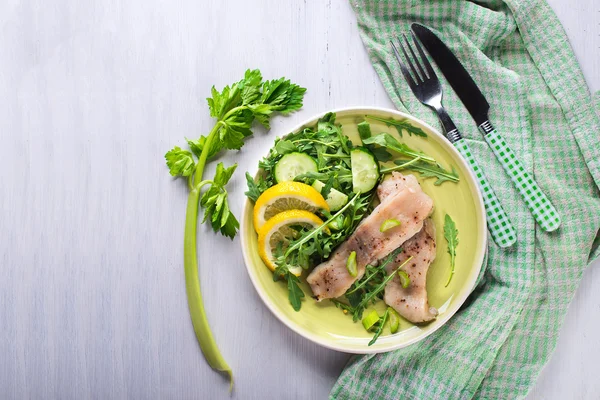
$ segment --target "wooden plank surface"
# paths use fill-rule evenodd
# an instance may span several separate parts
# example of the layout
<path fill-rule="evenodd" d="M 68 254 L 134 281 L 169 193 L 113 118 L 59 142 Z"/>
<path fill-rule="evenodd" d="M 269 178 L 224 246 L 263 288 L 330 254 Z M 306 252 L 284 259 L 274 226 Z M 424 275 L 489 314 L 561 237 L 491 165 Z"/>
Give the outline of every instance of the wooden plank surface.
<path fill-rule="evenodd" d="M 0 386 L 5 399 L 126 399 L 229 399 L 225 380 L 210 370 L 198 350 L 188 315 L 182 269 L 182 237 L 187 189 L 182 182 L 172 183 L 161 158 L 173 144 L 210 130 L 211 122 L 204 100 L 213 84 L 220 87 L 239 77 L 246 67 L 259 67 L 267 78 L 283 75 L 309 88 L 303 111 L 286 118 L 275 118 L 271 135 L 259 131 L 239 153 L 228 154 L 223 161 L 240 165 L 230 187 L 233 211 L 240 216 L 245 184 L 242 171 L 251 170 L 276 133 L 283 134 L 298 122 L 322 110 L 351 105 L 391 106 L 360 41 L 354 16 L 346 1 L 161 1 L 8 0 L 0 3 L 0 161 L 1 204 L 0 257 Z M 218 342 L 236 375 L 235 399 L 324 399 L 348 356 L 322 349 L 286 329 L 262 304 L 246 275 L 237 238 L 232 242 L 201 228 L 199 233 L 202 288 L 208 315 Z M 598 263 L 587 272 L 570 310 L 556 352 L 530 397 L 539 399 L 596 398 L 600 387 L 594 368 L 600 356 L 600 344 L 595 333 L 600 327 L 600 272 Z M 596 0 L 550 1 L 563 22 L 592 90 L 600 90 L 600 4 Z"/>

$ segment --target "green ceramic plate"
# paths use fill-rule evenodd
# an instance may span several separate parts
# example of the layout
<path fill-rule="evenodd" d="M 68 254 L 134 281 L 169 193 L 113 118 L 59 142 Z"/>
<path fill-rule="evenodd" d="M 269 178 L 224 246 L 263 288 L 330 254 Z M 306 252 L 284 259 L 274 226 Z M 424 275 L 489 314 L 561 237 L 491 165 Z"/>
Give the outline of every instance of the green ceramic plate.
<path fill-rule="evenodd" d="M 453 167 L 459 172 L 460 183 L 446 182 L 439 186 L 434 186 L 435 179 L 424 179 L 415 173 L 423 189 L 434 201 L 434 211 L 432 217 L 436 225 L 437 255 L 429 270 L 427 278 L 427 288 L 430 304 L 438 309 L 440 313 L 437 319 L 427 325 L 417 326 L 401 319 L 400 330 L 391 336 L 388 327 L 373 346 L 366 346 L 373 335 L 365 331 L 360 322 L 353 323 L 351 317 L 344 314 L 329 301 L 317 302 L 310 297 L 310 287 L 303 281 L 303 289 L 306 294 L 300 312 L 295 312 L 289 304 L 286 285 L 273 281 L 271 272 L 260 259 L 257 248 L 257 236 L 254 230 L 252 217 L 253 203 L 246 200 L 241 223 L 241 242 L 247 270 L 257 291 L 268 308 L 288 327 L 311 341 L 331 349 L 352 353 L 368 353 L 383 352 L 407 346 L 424 338 L 439 328 L 451 318 L 464 302 L 473 289 L 484 259 L 487 241 L 487 231 L 483 204 L 476 180 L 459 154 L 443 136 L 429 125 L 409 115 L 392 110 L 360 107 L 336 110 L 338 123 L 342 124 L 344 133 L 354 141 L 358 138 L 356 124 L 364 119 L 365 114 L 389 118 L 407 118 L 415 125 L 420 127 L 428 134 L 428 138 L 409 136 L 406 132 L 401 140 L 410 146 L 432 156 L 448 169 Z M 449 273 L 449 259 L 446 242 L 443 236 L 443 222 L 446 212 L 453 218 L 459 231 L 460 242 L 457 253 L 455 274 L 449 286 L 444 286 Z M 389 128 L 382 122 L 370 121 L 373 133 L 387 132 L 398 137 L 394 127 Z M 312 118 L 296 128 L 294 133 L 306 126 L 312 126 L 323 114 Z M 382 301 L 379 305 L 380 312 L 386 308 Z"/>

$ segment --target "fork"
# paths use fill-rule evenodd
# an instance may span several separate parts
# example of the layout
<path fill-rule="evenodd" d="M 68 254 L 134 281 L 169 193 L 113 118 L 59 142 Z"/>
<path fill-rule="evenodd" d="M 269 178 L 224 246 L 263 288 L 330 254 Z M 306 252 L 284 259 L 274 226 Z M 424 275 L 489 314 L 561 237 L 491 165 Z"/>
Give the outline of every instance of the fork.
<path fill-rule="evenodd" d="M 471 150 L 442 104 L 443 91 L 440 82 L 416 37 L 411 33 L 415 48 L 419 54 L 418 58 L 406 35 L 403 35 L 405 45 L 400 38 L 397 39 L 398 45 L 404 56 L 406 62 L 404 62 L 394 41 L 390 41 L 396 58 L 399 64 L 404 77 L 415 96 L 421 103 L 435 110 L 444 128 L 446 137 L 455 147 L 467 162 L 475 175 L 481 191 L 486 212 L 486 217 L 489 231 L 496 244 L 501 247 L 508 247 L 516 242 L 516 232 L 502 206 L 482 170 L 475 159 Z"/>

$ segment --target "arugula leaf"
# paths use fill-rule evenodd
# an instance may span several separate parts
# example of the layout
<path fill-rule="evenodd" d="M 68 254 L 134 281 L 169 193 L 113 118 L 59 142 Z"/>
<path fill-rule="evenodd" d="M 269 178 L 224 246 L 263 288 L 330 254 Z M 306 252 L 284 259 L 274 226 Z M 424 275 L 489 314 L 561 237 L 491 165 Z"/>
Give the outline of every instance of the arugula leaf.
<path fill-rule="evenodd" d="M 434 165 L 422 162 L 417 162 L 405 167 L 408 169 L 413 170 L 420 173 L 422 177 L 427 178 L 437 178 L 433 185 L 439 186 L 446 181 L 459 182 L 459 178 L 458 174 L 452 166 L 452 172 L 448 171 L 438 164 Z M 401 165 L 407 161 L 405 160 L 397 160 L 393 162 L 398 165 Z"/>
<path fill-rule="evenodd" d="M 435 160 L 421 152 L 412 149 L 404 143 L 401 143 L 389 134 L 385 133 L 381 133 L 381 134 L 364 139 L 363 138 L 363 143 L 370 145 L 375 144 L 388 149 L 392 150 L 409 157 L 414 158 L 419 157 L 425 161 L 432 163 L 435 163 Z"/>
<path fill-rule="evenodd" d="M 381 134 L 369 137 L 364 139 L 363 142 L 366 144 L 376 144 L 383 147 L 390 148 L 398 152 L 403 152 L 407 149 L 403 145 L 390 135 L 385 133 L 381 133 Z"/>
<path fill-rule="evenodd" d="M 316 237 L 325 230 L 326 227 L 336 218 L 341 215 L 351 206 L 356 202 L 360 194 L 361 193 L 357 193 L 347 204 L 334 215 L 326 221 L 316 228 L 312 229 L 304 236 L 297 240 L 296 240 L 289 244 L 289 246 L 283 256 L 284 263 L 288 256 L 294 252 L 306 246 L 309 241 L 310 240 Z"/>
<path fill-rule="evenodd" d="M 257 181 L 257 183 L 247 171 L 246 174 L 246 178 L 247 182 L 248 190 L 245 194 L 250 199 L 255 202 L 265 190 L 269 187 L 268 184 L 262 176 L 259 176 Z"/>
<path fill-rule="evenodd" d="M 329 178 L 326 182 L 320 193 L 323 197 L 323 198 L 327 199 L 332 189 L 336 178 L 336 174 L 334 173 L 329 176 Z"/>
<path fill-rule="evenodd" d="M 388 275 L 361 299 L 359 303 L 355 306 L 355 310 L 353 316 L 353 321 L 357 321 L 361 318 L 363 310 L 372 301 L 377 299 L 376 297 L 382 292 L 389 281 L 393 279 L 397 272 L 414 257 L 410 256 L 399 266 L 390 274 Z"/>
<path fill-rule="evenodd" d="M 371 266 L 372 270 L 370 274 L 366 274 L 360 281 L 357 281 L 355 285 L 353 285 L 351 289 L 346 292 L 346 295 L 351 294 L 356 291 L 363 288 L 371 279 L 377 275 L 377 272 L 384 272 L 387 265 L 395 259 L 397 255 L 403 251 L 401 247 L 391 252 L 388 256 L 384 258 L 382 262 L 376 267 Z"/>
<path fill-rule="evenodd" d="M 288 298 L 292 306 L 295 311 L 299 311 L 301 308 L 301 299 L 305 297 L 305 295 L 299 285 L 299 279 L 293 274 L 289 271 L 287 266 L 283 265 L 276 268 L 273 275 L 273 279 L 275 282 L 284 278 L 287 282 L 288 292 Z"/>
<path fill-rule="evenodd" d="M 170 174 L 173 176 L 182 176 L 187 177 L 191 175 L 194 171 L 195 166 L 195 162 L 192 155 L 189 151 L 183 150 L 179 147 L 175 146 L 172 150 L 168 151 L 165 155 L 166 162 L 169 169 Z"/>
<path fill-rule="evenodd" d="M 448 244 L 447 252 L 449 253 L 450 257 L 451 271 L 448 279 L 445 286 L 448 286 L 454 274 L 455 266 L 456 253 L 456 249 L 459 243 L 458 236 L 458 231 L 454 222 L 450 216 L 447 214 L 445 215 L 444 230 L 444 236 Z"/>
<path fill-rule="evenodd" d="M 293 152 L 297 152 L 298 150 L 297 148 L 291 141 L 287 140 L 278 140 L 275 145 L 275 150 L 276 150 L 278 154 L 283 155 Z"/>
<path fill-rule="evenodd" d="M 318 120 L 317 125 L 317 131 L 327 131 L 331 132 L 332 127 L 334 127 L 335 122 L 336 118 L 336 114 L 332 112 L 327 112 L 323 117 Z"/>
<path fill-rule="evenodd" d="M 378 326 L 374 335 L 370 342 L 368 343 L 368 347 L 369 346 L 373 345 L 380 336 L 388 319 L 389 313 L 389 308 L 386 308 L 386 310 L 383 316 L 378 323 Z"/>
<path fill-rule="evenodd" d="M 367 121 L 363 121 L 357 125 L 359 135 L 364 146 L 368 148 L 379 162 L 388 162 L 393 158 L 391 154 L 383 147 L 379 147 L 374 145 L 365 144 L 364 140 L 372 137 L 370 125 Z"/>
<path fill-rule="evenodd" d="M 367 146 L 366 147 L 370 149 L 373 154 L 378 161 L 384 163 L 389 161 L 393 159 L 393 156 L 387 151 L 383 147 Z"/>
<path fill-rule="evenodd" d="M 288 287 L 288 297 L 290 302 L 292 306 L 295 311 L 299 311 L 301 307 L 301 299 L 306 296 L 298 284 L 299 282 L 299 278 L 289 272 L 287 279 Z"/>
<path fill-rule="evenodd" d="M 345 313 L 343 314 L 348 314 L 348 312 L 352 313 L 353 311 L 353 307 L 346 304 L 336 299 L 328 299 L 337 307 L 335 308 L 339 308 Z"/>
<path fill-rule="evenodd" d="M 341 127 L 335 124 L 336 113 L 329 112 L 320 119 L 317 124 L 317 132 L 324 134 L 322 135 L 334 136 L 337 143 L 345 154 L 349 154 L 349 151 L 352 146 L 352 143 L 349 138 L 342 133 Z"/>
<path fill-rule="evenodd" d="M 414 135 L 422 137 L 427 137 L 427 134 L 420 128 L 413 125 L 406 119 L 399 120 L 389 119 L 367 115 L 365 117 L 372 120 L 376 120 L 385 123 L 388 127 L 393 126 L 397 131 L 400 137 L 404 136 L 403 135 L 403 131 L 407 131 L 409 135 Z"/>
<path fill-rule="evenodd" d="M 386 266 L 395 259 L 398 254 L 402 252 L 402 248 L 398 248 L 391 253 L 385 258 L 381 262 L 378 266 L 367 265 L 365 268 L 365 273 L 362 278 L 354 283 L 345 294 L 346 299 L 348 300 L 352 309 L 353 320 L 356 321 L 361 318 L 365 308 L 369 305 L 369 301 L 374 302 L 378 300 L 382 297 L 381 285 L 386 279 Z M 371 299 L 363 302 L 367 298 Z"/>

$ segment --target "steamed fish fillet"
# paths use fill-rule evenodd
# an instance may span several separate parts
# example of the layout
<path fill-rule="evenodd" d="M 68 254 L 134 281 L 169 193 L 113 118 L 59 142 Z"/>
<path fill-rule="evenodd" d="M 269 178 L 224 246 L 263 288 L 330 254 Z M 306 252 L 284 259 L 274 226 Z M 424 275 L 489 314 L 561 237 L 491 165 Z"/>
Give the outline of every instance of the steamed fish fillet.
<path fill-rule="evenodd" d="M 377 194 L 380 202 L 383 202 L 389 195 L 397 193 L 402 190 L 409 188 L 416 191 L 421 190 L 420 186 L 416 178 L 412 175 L 403 175 L 398 172 L 392 172 L 391 176 L 380 183 L 377 189 Z"/>
<path fill-rule="evenodd" d="M 427 219 L 424 223 L 423 229 L 402 246 L 402 252 L 397 255 L 394 261 L 386 266 L 387 274 L 392 273 L 411 256 L 414 257 L 402 269 L 407 273 L 410 279 L 410 284 L 406 289 L 401 286 L 400 279 L 397 274 L 386 286 L 384 296 L 384 302 L 393 308 L 406 319 L 414 323 L 420 323 L 429 321 L 437 317 L 438 311 L 429 305 L 426 287 L 426 279 L 428 268 L 436 257 L 435 228 L 431 219 Z"/>
<path fill-rule="evenodd" d="M 307 281 L 311 287 L 314 297 L 318 300 L 340 297 L 347 291 L 354 282 L 363 276 L 366 264 L 371 264 L 383 258 L 421 230 L 423 225 L 423 220 L 429 216 L 433 208 L 433 203 L 430 197 L 423 192 L 415 177 L 411 175 L 404 176 L 395 172 L 390 178 L 381 184 L 387 192 L 384 198 L 374 211 L 361 222 L 353 234 L 335 250 L 330 259 L 319 265 L 308 275 Z M 356 257 L 358 273 L 356 277 L 352 277 L 347 271 L 346 262 L 352 251 L 356 251 Z M 388 219 L 395 219 L 400 221 L 400 225 L 380 233 L 381 224 Z"/>

